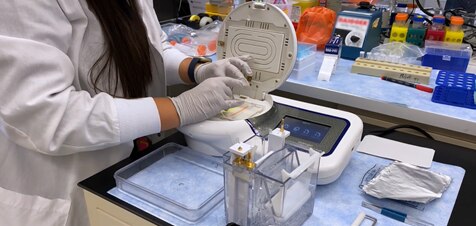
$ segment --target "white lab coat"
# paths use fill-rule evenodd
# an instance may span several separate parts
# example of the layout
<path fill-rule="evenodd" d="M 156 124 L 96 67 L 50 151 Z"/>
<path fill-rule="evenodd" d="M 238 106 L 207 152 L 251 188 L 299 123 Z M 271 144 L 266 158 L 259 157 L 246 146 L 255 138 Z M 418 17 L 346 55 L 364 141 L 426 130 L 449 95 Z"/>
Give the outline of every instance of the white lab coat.
<path fill-rule="evenodd" d="M 40 1 L 24 0 L 0 1 L 0 226 L 56 226 L 71 225 L 84 226 L 89 224 L 81 189 L 76 186 L 78 182 L 119 161 L 129 155 L 132 148 L 132 140 L 138 137 L 160 132 L 160 124 L 158 112 L 152 98 L 145 98 L 130 100 L 115 98 L 105 93 L 95 94 L 87 74 L 91 66 L 103 51 L 103 39 L 100 26 L 84 0 L 44 0 Z M 169 84 L 179 83 L 178 65 L 186 57 L 164 42 L 165 38 L 154 12 L 151 0 L 138 0 L 151 47 L 152 69 L 154 73 L 154 81 L 149 90 L 152 96 L 165 96 L 166 75 Z"/>

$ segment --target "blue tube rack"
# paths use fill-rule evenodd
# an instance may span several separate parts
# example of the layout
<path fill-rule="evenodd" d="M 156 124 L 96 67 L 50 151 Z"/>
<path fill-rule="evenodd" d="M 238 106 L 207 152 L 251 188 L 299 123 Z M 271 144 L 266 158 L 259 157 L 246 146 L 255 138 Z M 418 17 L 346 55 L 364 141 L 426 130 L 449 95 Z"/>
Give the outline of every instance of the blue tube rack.
<path fill-rule="evenodd" d="M 472 109 L 476 109 L 476 75 L 474 74 L 458 72 L 450 71 L 439 71 L 436 81 L 436 86 L 432 98 L 432 102 L 440 103 L 450 105 L 468 108 Z"/>

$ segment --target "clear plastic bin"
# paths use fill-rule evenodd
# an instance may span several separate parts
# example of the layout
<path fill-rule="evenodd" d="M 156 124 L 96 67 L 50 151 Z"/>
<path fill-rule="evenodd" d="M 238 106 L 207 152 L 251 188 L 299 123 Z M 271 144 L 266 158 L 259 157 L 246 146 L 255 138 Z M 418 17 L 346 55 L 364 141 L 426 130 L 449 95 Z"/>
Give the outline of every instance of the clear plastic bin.
<path fill-rule="evenodd" d="M 425 54 L 422 58 L 422 65 L 431 67 L 434 69 L 447 70 L 452 71 L 465 72 L 469 63 L 470 59 L 472 55 L 472 49 L 470 45 L 465 43 L 461 44 L 451 43 L 447 42 L 433 41 L 425 41 Z"/>
<path fill-rule="evenodd" d="M 315 76 L 317 72 L 316 67 L 318 60 L 317 55 L 318 57 L 318 53 L 316 50 L 316 45 L 314 44 L 304 43 L 300 42 L 302 43 L 298 43 L 296 61 L 293 69 L 291 73 L 290 77 L 297 79 L 302 79 L 311 76 Z"/>
<path fill-rule="evenodd" d="M 138 160 L 117 171 L 114 175 L 117 187 L 124 192 L 158 207 L 164 209 L 177 216 L 178 218 L 191 223 L 196 222 L 223 200 L 224 195 L 223 174 L 223 166 L 221 158 L 213 157 L 198 153 L 186 147 L 173 143 L 169 143 Z"/>
<path fill-rule="evenodd" d="M 294 69 L 301 70 L 299 69 L 304 68 L 316 62 L 316 57 L 317 53 L 315 44 L 302 43 L 298 43 L 296 61 L 294 67 Z"/>
<path fill-rule="evenodd" d="M 290 77 L 294 78 L 295 79 L 302 79 L 310 77 L 315 77 L 317 74 L 316 66 L 317 64 L 318 63 L 314 62 L 311 64 L 306 65 L 308 66 L 302 67 L 294 68 L 291 73 Z"/>

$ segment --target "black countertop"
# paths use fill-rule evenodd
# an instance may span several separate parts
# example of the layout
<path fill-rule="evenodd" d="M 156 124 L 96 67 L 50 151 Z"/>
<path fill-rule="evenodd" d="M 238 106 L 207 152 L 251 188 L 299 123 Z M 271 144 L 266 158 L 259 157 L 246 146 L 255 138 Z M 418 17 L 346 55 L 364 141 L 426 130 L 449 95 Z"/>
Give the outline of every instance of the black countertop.
<path fill-rule="evenodd" d="M 473 211 L 476 207 L 476 150 L 469 149 L 404 133 L 398 132 L 394 132 L 384 137 L 394 140 L 416 145 L 436 149 L 434 161 L 460 166 L 466 170 L 465 176 L 448 225 L 473 225 Z M 108 191 L 116 186 L 113 176 L 116 171 L 163 145 L 170 142 L 174 142 L 180 144 L 185 145 L 183 134 L 176 133 L 153 145 L 147 150 L 135 156 L 131 156 L 92 176 L 78 183 L 80 187 L 145 219 L 157 225 L 171 225 L 166 222 L 143 211 L 109 194 Z M 364 126 L 364 135 L 376 130 L 382 130 L 382 128 L 366 124 Z"/>

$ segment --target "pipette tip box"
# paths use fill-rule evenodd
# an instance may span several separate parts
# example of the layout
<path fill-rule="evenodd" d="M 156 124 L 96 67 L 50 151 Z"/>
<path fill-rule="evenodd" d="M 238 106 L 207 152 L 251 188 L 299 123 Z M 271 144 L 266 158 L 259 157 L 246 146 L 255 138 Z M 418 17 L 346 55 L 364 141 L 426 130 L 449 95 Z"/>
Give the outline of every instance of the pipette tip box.
<path fill-rule="evenodd" d="M 472 49 L 470 45 L 466 44 L 460 44 L 443 42 L 435 41 L 425 41 L 425 54 L 422 58 L 422 65 L 432 67 L 433 69 L 446 70 L 452 71 L 465 72 L 469 63 L 470 59 L 472 55 Z"/>

